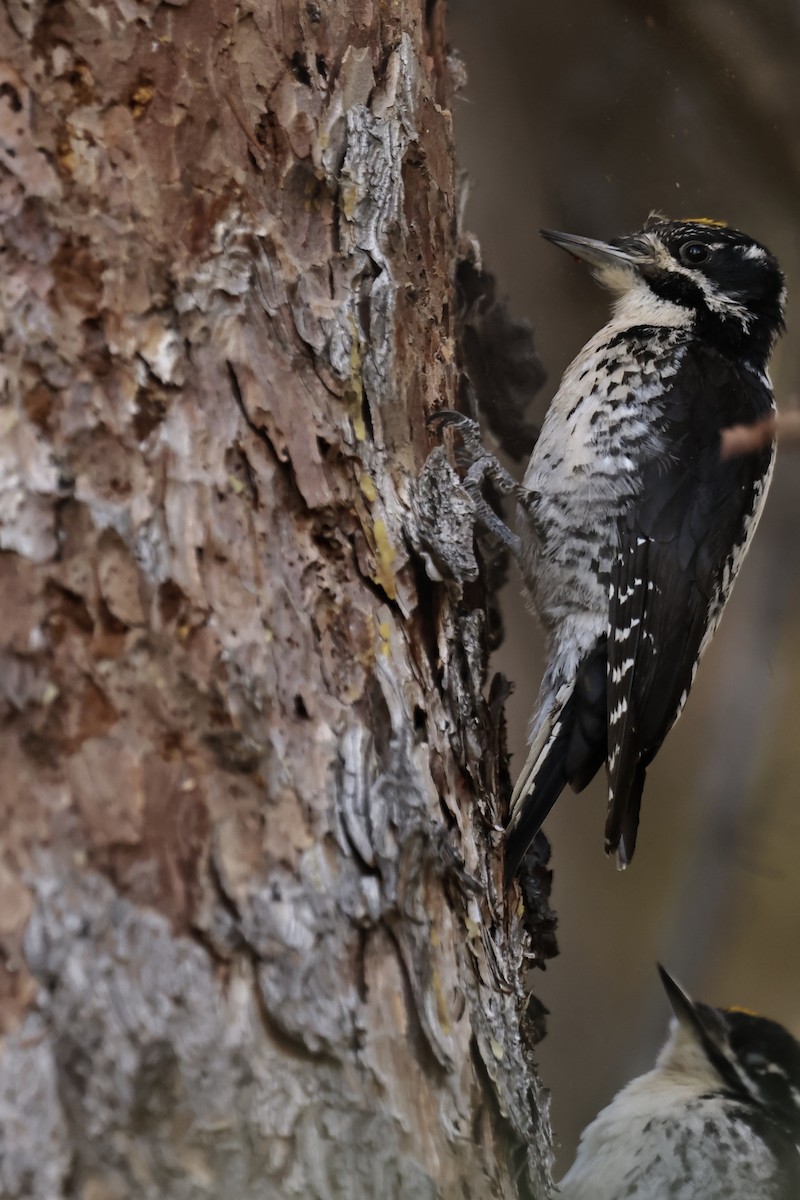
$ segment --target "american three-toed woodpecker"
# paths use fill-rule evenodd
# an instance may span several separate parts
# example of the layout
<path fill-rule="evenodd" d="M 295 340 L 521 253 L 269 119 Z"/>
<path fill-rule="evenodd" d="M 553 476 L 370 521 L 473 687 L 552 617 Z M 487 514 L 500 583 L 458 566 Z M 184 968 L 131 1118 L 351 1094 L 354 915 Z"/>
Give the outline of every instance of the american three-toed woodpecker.
<path fill-rule="evenodd" d="M 726 460 L 721 455 L 720 431 L 768 416 L 775 406 L 766 363 L 783 322 L 784 280 L 773 254 L 750 237 L 723 224 L 706 220 L 669 221 L 655 216 L 637 233 L 610 243 L 545 231 L 546 238 L 590 265 L 596 278 L 616 295 L 612 317 L 570 364 L 548 411 L 521 486 L 512 487 L 519 500 L 518 537 L 506 537 L 519 556 L 525 583 L 548 637 L 548 661 L 530 734 L 530 752 L 513 793 L 506 848 L 506 872 L 511 878 L 538 828 L 567 784 L 580 792 L 605 762 L 609 784 L 605 847 L 625 867 L 634 853 L 645 772 L 686 702 L 699 659 L 715 630 L 759 518 L 772 471 L 773 448 Z M 462 425 L 465 442 L 472 436 L 474 468 L 468 473 L 474 486 L 486 470 L 502 484 L 503 470 L 476 447 L 474 432 Z"/>
<path fill-rule="evenodd" d="M 795 1200 L 800 1193 L 800 1045 L 780 1024 L 740 1009 L 719 1009 L 691 1001 L 662 968 L 662 979 L 675 1015 L 670 1034 L 652 1070 L 629 1083 L 583 1132 L 574 1165 L 558 1186 L 560 1200 L 749 1200 Z"/>

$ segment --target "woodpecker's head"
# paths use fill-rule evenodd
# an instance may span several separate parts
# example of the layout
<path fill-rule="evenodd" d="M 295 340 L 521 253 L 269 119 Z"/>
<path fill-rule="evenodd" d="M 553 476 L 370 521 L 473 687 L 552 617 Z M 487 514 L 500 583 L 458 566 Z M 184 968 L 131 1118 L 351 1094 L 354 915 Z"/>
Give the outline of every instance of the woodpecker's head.
<path fill-rule="evenodd" d="M 743 1009 L 720 1009 L 692 1001 L 660 965 L 660 975 L 676 1019 L 670 1038 L 660 1055 L 657 1066 L 665 1070 L 681 1074 L 695 1074 L 700 1080 L 709 1075 L 746 1103 L 754 1106 L 791 1134 L 795 1141 L 800 1141 L 800 1043 L 779 1024 Z"/>
<path fill-rule="evenodd" d="M 757 367 L 765 364 L 776 338 L 784 326 L 785 281 L 776 259 L 762 244 L 723 223 L 702 219 L 670 221 L 654 214 L 640 232 L 606 242 L 542 229 L 543 237 L 590 264 L 597 279 L 617 294 L 619 303 L 640 311 L 642 323 L 646 323 L 649 303 L 653 323 L 692 323 L 697 335 L 726 354 L 744 358 Z"/>

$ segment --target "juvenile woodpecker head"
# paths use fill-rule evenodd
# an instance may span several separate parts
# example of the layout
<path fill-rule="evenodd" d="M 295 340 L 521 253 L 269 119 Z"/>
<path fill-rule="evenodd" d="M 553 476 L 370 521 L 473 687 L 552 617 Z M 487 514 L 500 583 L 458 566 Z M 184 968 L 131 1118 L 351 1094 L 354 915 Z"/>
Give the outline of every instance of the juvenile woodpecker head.
<path fill-rule="evenodd" d="M 677 1020 L 669 1040 L 662 1051 L 657 1064 L 660 1068 L 686 1074 L 711 1073 L 725 1089 L 759 1110 L 788 1132 L 796 1142 L 800 1142 L 800 1043 L 778 1023 L 739 1008 L 720 1009 L 692 1001 L 663 968 L 659 967 L 661 978 Z"/>
<path fill-rule="evenodd" d="M 597 279 L 617 294 L 618 308 L 624 305 L 640 310 L 642 323 L 678 323 L 681 312 L 692 319 L 697 335 L 727 355 L 741 357 L 756 367 L 764 367 L 778 333 L 784 328 L 785 280 L 775 257 L 762 244 L 723 223 L 700 218 L 674 222 L 652 215 L 640 232 L 606 242 L 542 229 L 543 237 L 590 264 Z"/>

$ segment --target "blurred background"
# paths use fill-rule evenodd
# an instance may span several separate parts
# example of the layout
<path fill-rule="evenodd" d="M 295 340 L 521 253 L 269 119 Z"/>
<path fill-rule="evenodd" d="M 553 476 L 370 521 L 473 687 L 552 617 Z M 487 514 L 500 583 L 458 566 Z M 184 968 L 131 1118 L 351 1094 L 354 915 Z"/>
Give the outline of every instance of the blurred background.
<path fill-rule="evenodd" d="M 537 236 L 540 225 L 601 238 L 639 229 L 651 208 L 673 217 L 712 216 L 742 228 L 776 252 L 790 282 L 788 332 L 771 368 L 779 401 L 792 406 L 800 389 L 800 4 L 786 0 L 662 0 L 576 0 L 569 4 L 511 0 L 450 0 L 449 38 L 465 62 L 469 81 L 455 107 L 459 159 L 472 181 L 466 219 L 516 316 L 529 316 L 549 378 L 536 404 L 540 417 L 567 363 L 607 317 L 609 302 L 582 267 Z M 800 1033 L 800 556 L 800 450 L 783 449 L 766 512 L 717 637 L 704 660 L 684 715 L 649 771 L 636 858 L 622 875 L 601 850 L 606 790 L 599 779 L 580 796 L 565 793 L 545 827 L 553 843 L 554 891 L 561 955 L 533 980 L 536 992 L 551 1011 L 548 1037 L 539 1049 L 542 1077 L 552 1090 L 558 1177 L 570 1163 L 580 1130 L 628 1079 L 652 1065 L 670 1015 L 654 966 L 659 959 L 699 999 L 754 1008 Z M 517 687 L 508 709 L 512 772 L 524 761 L 527 723 L 543 668 L 541 639 L 513 578 L 503 597 L 507 637 L 494 662 Z"/>

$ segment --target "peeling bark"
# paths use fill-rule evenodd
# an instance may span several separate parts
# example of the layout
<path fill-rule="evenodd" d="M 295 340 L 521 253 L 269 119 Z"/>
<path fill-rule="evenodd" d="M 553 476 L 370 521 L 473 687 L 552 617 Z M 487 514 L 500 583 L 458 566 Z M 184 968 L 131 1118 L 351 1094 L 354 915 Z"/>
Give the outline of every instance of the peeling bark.
<path fill-rule="evenodd" d="M 425 414 L 455 400 L 465 319 L 456 312 L 457 205 L 442 4 L 276 3 L 6 0 L 0 11 L 0 234 L 3 243 L 0 486 L 2 856 L 0 860 L 0 1192 L 7 1197 L 505 1197 L 549 1194 L 549 1122 L 531 1056 L 540 1025 L 521 972 L 553 951 L 546 865 L 533 866 L 523 905 L 506 912 L 499 882 L 499 798 L 507 793 L 501 680 L 485 687 L 490 615 L 486 573 L 472 551 L 469 502 L 440 449 L 430 459 Z"/>

